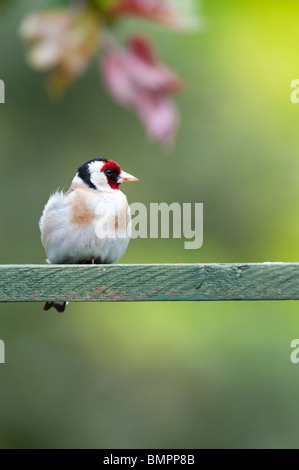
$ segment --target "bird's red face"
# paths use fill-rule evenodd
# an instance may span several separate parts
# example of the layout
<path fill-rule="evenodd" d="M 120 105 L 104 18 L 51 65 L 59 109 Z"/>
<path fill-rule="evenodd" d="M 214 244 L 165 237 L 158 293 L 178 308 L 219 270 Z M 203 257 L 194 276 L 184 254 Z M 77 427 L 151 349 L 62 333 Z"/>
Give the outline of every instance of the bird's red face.
<path fill-rule="evenodd" d="M 108 162 L 104 162 L 101 170 L 105 175 L 107 179 L 107 181 L 109 185 L 112 189 L 119 189 L 119 185 L 124 182 L 137 181 L 138 179 L 131 175 L 121 170 L 120 166 L 115 162 L 111 160 L 106 161 Z"/>
<path fill-rule="evenodd" d="M 109 185 L 112 189 L 119 189 L 119 185 L 118 180 L 121 173 L 121 169 L 119 165 L 115 162 L 111 160 L 108 160 L 108 162 L 104 162 L 103 166 L 101 170 L 106 176 L 107 177 L 107 181 Z"/>

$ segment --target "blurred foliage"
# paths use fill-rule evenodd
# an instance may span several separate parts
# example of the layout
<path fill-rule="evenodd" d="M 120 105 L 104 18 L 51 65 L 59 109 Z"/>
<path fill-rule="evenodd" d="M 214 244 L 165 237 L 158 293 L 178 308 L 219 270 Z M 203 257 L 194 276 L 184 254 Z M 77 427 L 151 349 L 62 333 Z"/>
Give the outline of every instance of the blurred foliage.
<path fill-rule="evenodd" d="M 62 102 L 49 102 L 43 87 L 43 76 L 32 72 L 25 64 L 21 45 L 16 32 L 23 16 L 43 1 L 9 2 L 0 16 L 0 77 L 6 84 L 6 103 L 0 106 L 0 164 L 1 220 L 0 243 L 1 263 L 43 263 L 45 258 L 39 237 L 38 220 L 49 194 L 59 186 L 67 188 L 78 166 L 96 156 L 109 157 L 119 162 L 123 169 L 139 177 L 140 183 L 123 188 L 130 202 L 204 202 L 204 246 L 197 251 L 183 249 L 183 240 L 132 240 L 122 263 L 298 261 L 299 224 L 297 210 L 298 190 L 299 106 L 290 102 L 291 80 L 298 78 L 299 4 L 293 1 L 277 2 L 262 0 L 226 1 L 206 0 L 202 8 L 208 24 L 201 35 L 166 34 L 153 25 L 130 21 L 118 33 L 120 39 L 139 27 L 157 41 L 164 58 L 180 70 L 186 85 L 185 93 L 178 98 L 184 120 L 175 151 L 167 154 L 146 140 L 133 116 L 112 103 L 98 84 L 98 73 L 96 65 L 72 88 Z M 298 366 L 290 362 L 290 341 L 299 336 L 298 302 L 226 302 L 168 303 L 71 303 L 63 315 L 43 312 L 41 303 L 1 304 L 0 337 L 6 343 L 6 364 L 0 366 L 0 448 L 91 448 L 191 448 L 298 447 L 297 437 L 299 417 L 297 398 L 299 387 Z"/>

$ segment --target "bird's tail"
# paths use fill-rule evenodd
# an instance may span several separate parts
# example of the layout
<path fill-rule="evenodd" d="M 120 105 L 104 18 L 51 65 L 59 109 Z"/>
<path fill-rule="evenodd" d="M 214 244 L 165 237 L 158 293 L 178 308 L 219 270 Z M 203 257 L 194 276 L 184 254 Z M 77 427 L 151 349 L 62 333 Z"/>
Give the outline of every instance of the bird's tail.
<path fill-rule="evenodd" d="M 51 302 L 46 302 L 46 303 L 43 310 L 46 311 L 53 307 L 60 313 L 64 312 L 66 306 L 68 302 L 59 301 L 55 302 L 56 301 L 49 301 Z"/>

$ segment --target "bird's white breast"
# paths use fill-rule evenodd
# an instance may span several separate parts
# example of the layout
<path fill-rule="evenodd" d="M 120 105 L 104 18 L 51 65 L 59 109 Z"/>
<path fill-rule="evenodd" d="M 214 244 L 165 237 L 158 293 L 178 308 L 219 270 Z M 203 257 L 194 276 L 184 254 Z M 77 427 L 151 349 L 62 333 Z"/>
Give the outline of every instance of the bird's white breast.
<path fill-rule="evenodd" d="M 42 236 L 42 243 L 45 249 L 50 263 L 71 263 L 90 262 L 91 258 L 98 258 L 104 263 L 115 263 L 124 253 L 129 243 L 131 227 L 130 212 L 126 197 L 120 190 L 98 191 L 82 186 L 78 186 L 66 193 L 58 192 L 51 196 L 44 209 L 40 222 L 40 228 Z"/>

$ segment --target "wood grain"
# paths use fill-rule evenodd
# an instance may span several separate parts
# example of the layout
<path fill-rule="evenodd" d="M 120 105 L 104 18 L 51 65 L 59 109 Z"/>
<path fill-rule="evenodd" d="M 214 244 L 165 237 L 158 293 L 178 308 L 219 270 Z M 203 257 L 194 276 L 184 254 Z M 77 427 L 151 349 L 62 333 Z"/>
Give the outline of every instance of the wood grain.
<path fill-rule="evenodd" d="M 0 302 L 27 301 L 47 301 L 54 300 L 78 302 L 87 301 L 170 301 L 233 300 L 284 300 L 299 299 L 299 263 L 251 263 L 249 264 L 201 264 L 105 265 L 0 265 Z"/>

